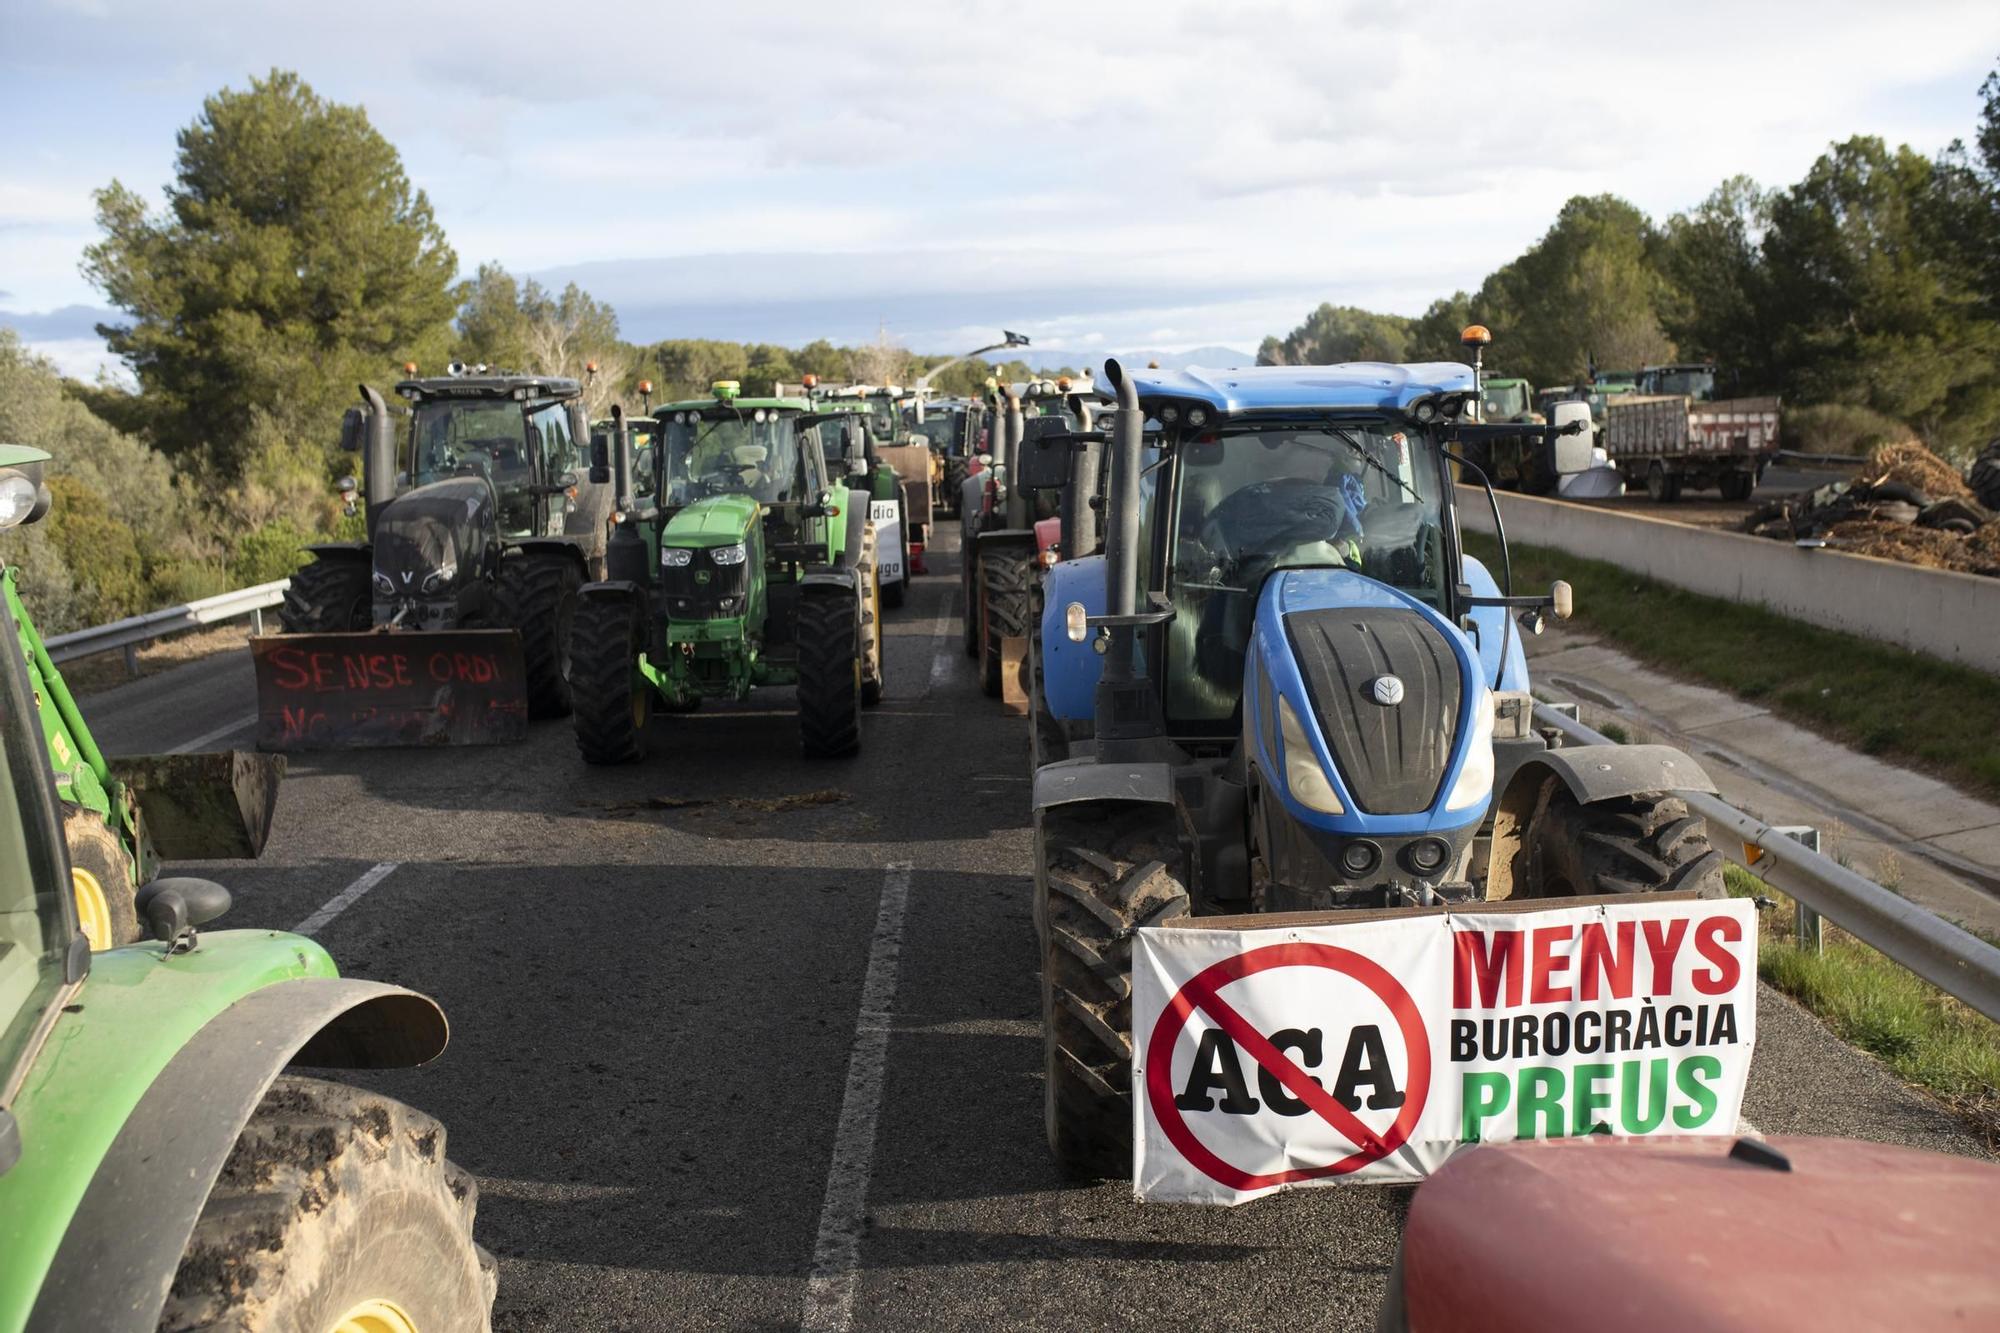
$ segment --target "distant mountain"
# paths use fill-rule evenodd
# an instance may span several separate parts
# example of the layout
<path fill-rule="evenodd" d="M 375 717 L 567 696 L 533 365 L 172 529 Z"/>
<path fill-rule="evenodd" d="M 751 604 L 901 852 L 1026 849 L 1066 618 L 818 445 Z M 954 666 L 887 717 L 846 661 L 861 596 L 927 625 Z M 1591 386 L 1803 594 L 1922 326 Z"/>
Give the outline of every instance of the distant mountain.
<path fill-rule="evenodd" d="M 117 323 L 122 317 L 117 311 L 81 305 L 70 305 L 48 311 L 32 312 L 0 311 L 0 326 L 14 329 L 25 342 L 35 342 L 95 338 L 95 325 Z"/>

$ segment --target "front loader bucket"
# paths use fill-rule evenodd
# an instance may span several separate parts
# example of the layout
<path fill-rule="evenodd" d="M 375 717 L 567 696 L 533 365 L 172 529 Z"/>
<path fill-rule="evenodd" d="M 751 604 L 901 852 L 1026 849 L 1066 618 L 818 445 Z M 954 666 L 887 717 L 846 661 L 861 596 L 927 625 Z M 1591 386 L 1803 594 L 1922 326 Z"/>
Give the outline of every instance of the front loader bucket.
<path fill-rule="evenodd" d="M 139 811 L 142 830 L 159 856 L 169 860 L 210 860 L 253 859 L 260 856 L 268 836 L 279 786 L 287 765 L 284 756 L 242 751 L 121 757 L 106 760 L 113 779 L 129 787 Z"/>
<path fill-rule="evenodd" d="M 519 634 L 512 630 L 448 630 L 257 636 L 251 640 L 258 695 L 258 749 L 268 751 L 379 747 L 476 745 L 518 742 L 526 738 L 528 713 L 525 666 Z"/>

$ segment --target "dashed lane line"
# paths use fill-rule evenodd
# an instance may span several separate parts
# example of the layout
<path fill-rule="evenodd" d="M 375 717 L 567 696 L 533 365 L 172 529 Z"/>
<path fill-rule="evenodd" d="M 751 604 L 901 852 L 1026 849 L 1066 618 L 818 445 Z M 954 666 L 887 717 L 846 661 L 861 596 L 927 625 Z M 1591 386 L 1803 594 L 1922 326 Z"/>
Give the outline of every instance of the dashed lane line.
<path fill-rule="evenodd" d="M 182 754 L 197 752 L 219 740 L 254 726 L 258 720 L 254 715 L 230 723 L 201 735 L 181 745 L 173 747 L 167 753 Z"/>
<path fill-rule="evenodd" d="M 801 1320 L 804 1333 L 846 1333 L 852 1324 L 862 1235 L 872 1174 L 889 1040 L 889 1026 L 895 995 L 912 866 L 908 861 L 887 866 L 858 1012 L 855 1033 Z"/>
<path fill-rule="evenodd" d="M 395 871 L 402 862 L 382 862 L 374 865 L 312 914 L 292 928 L 293 933 L 312 936 L 325 927 Z"/>

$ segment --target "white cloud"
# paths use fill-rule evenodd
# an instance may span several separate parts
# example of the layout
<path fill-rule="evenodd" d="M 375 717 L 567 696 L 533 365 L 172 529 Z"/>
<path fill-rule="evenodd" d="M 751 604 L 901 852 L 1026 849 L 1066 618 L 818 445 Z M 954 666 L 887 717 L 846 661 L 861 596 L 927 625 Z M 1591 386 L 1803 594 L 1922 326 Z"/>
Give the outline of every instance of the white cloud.
<path fill-rule="evenodd" d="M 1501 8 L 1449 0 L 1417 8 L 1348 1 L 1216 5 L 1199 0 L 1016 3 L 1001 14 L 966 0 L 847 7 L 783 0 L 714 7 L 603 0 L 591 9 L 588 54 L 566 40 L 523 40 L 549 17 L 535 0 L 499 0 L 479 8 L 375 1 L 274 11 L 239 0 L 186 0 L 172 8 L 114 3 L 103 19 L 44 11 L 23 18 L 0 71 L 7 101 L 88 85 L 102 106 L 52 164 L 16 158 L 0 188 L 0 228 L 27 221 L 63 230 L 47 244 L 0 256 L 0 283 L 39 306 L 94 299 L 74 273 L 89 188 L 116 172 L 149 189 L 169 171 L 173 137 L 208 91 L 274 65 L 297 68 L 327 97 L 364 103 L 432 199 L 467 268 L 486 258 L 536 271 L 604 260 L 679 259 L 646 273 L 626 263 L 597 292 L 617 303 L 712 311 L 736 293 L 760 310 L 849 300 L 849 325 L 873 332 L 878 297 L 941 292 L 957 304 L 907 317 L 941 337 L 1023 309 L 1046 312 L 1051 336 L 1242 343 L 1287 328 L 1321 299 L 1411 310 L 1480 278 L 1537 237 L 1569 194 L 1615 191 L 1657 215 L 1696 202 L 1724 177 L 1745 172 L 1773 185 L 1796 179 L 1828 141 L 1867 131 L 1929 151 L 1972 129 L 1978 83 L 2000 43 L 2000 9 L 1983 2 L 1685 4 L 1666 14 L 1559 0 Z"/>

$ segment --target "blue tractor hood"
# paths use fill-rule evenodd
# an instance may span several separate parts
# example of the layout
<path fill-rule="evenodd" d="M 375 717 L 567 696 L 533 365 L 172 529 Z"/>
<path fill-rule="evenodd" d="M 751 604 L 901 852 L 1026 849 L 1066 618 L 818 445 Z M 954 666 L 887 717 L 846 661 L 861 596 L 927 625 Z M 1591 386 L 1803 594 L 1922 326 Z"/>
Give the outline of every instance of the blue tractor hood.
<path fill-rule="evenodd" d="M 1126 370 L 1149 416 L 1166 403 L 1199 403 L 1217 414 L 1350 411 L 1402 412 L 1422 398 L 1443 394 L 1467 394 L 1473 390 L 1472 368 L 1455 362 L 1404 364 L 1356 362 L 1324 366 L 1262 366 L 1225 370 L 1190 368 L 1182 371 Z"/>

